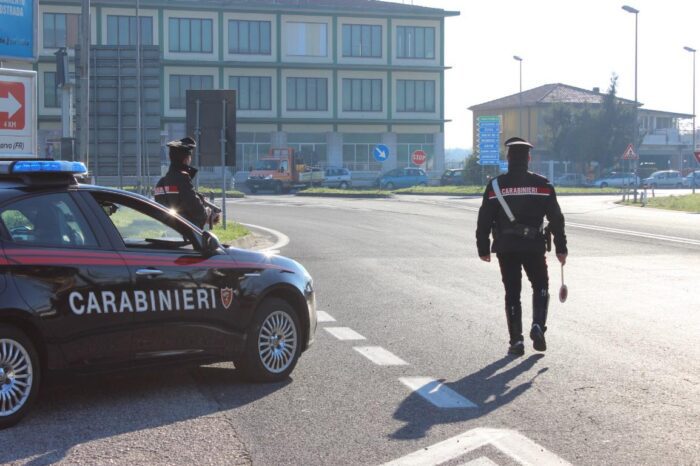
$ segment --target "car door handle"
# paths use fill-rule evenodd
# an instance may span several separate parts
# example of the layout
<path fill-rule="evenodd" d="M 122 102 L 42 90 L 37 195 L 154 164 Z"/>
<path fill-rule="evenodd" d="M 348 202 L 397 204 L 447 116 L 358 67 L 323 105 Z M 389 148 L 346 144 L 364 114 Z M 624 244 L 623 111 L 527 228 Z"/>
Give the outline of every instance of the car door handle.
<path fill-rule="evenodd" d="M 160 270 L 154 269 L 140 269 L 135 272 L 137 276 L 154 276 L 161 275 L 164 273 Z"/>
<path fill-rule="evenodd" d="M 246 273 L 245 272 L 244 277 L 249 278 L 254 278 L 259 277 L 262 275 L 259 273 Z"/>

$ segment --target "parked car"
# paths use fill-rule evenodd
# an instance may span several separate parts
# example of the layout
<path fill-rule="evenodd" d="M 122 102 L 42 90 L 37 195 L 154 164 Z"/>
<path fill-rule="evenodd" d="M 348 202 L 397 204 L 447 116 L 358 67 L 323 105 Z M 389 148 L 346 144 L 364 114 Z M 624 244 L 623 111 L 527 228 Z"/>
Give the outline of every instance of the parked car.
<path fill-rule="evenodd" d="M 327 168 L 325 171 L 325 178 L 323 182 L 323 186 L 331 188 L 348 189 L 351 185 L 351 173 L 348 169 L 344 168 Z"/>
<path fill-rule="evenodd" d="M 684 177 L 682 182 L 684 187 L 690 188 L 693 187 L 693 178 L 695 183 L 695 187 L 696 187 L 700 188 L 700 170 L 696 170 L 686 175 L 688 176 Z"/>
<path fill-rule="evenodd" d="M 654 188 L 681 188 L 683 185 L 683 180 L 679 171 L 673 170 L 665 170 L 663 171 L 659 171 L 652 173 L 650 177 L 646 178 L 642 181 L 643 186 Z"/>
<path fill-rule="evenodd" d="M 440 181 L 440 186 L 453 185 L 466 185 L 465 176 L 465 171 L 462 169 L 447 169 L 442 175 Z"/>
<path fill-rule="evenodd" d="M 233 360 L 236 370 L 247 379 L 259 382 L 281 382 L 289 377 L 303 351 L 312 344 L 317 323 L 313 282 L 303 265 L 283 257 L 229 247 L 221 244 L 213 233 L 198 228 L 166 208 L 142 196 L 115 189 L 79 184 L 76 177 L 88 173 L 83 163 L 66 161 L 0 160 L 0 318 L 0 429 L 16 424 L 29 410 L 44 377 L 59 372 L 86 372 L 166 365 L 179 361 L 199 364 Z"/>
<path fill-rule="evenodd" d="M 428 186 L 428 178 L 426 174 L 422 169 L 416 168 L 396 168 L 385 173 L 379 177 L 375 184 L 381 189 L 393 190 L 394 189 L 415 186 Z"/>
<path fill-rule="evenodd" d="M 592 186 L 602 188 L 611 187 L 631 187 L 636 185 L 639 186 L 639 177 L 635 177 L 634 173 L 624 172 L 612 172 L 608 175 L 600 178 L 593 181 Z"/>
<path fill-rule="evenodd" d="M 555 186 L 568 186 L 572 187 L 583 186 L 588 186 L 589 184 L 584 174 L 576 173 L 566 173 L 555 179 Z"/>

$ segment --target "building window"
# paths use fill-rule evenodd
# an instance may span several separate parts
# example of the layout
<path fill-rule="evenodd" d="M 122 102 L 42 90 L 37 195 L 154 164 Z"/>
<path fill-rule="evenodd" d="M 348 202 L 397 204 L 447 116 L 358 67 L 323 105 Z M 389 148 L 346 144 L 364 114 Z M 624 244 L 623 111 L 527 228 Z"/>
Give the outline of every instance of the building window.
<path fill-rule="evenodd" d="M 258 21 L 230 20 L 228 24 L 229 29 L 228 34 L 229 54 L 235 54 L 266 55 L 271 55 L 271 22 L 267 21 Z"/>
<path fill-rule="evenodd" d="M 381 136 L 378 134 L 352 134 L 343 134 L 343 167 L 353 171 L 380 171 L 383 167 L 374 157 L 373 152 L 376 145 L 381 143 Z"/>
<path fill-rule="evenodd" d="M 324 167 L 327 163 L 327 152 L 326 137 L 325 133 L 288 133 L 287 146 L 294 149 L 295 155 L 307 165 Z"/>
<path fill-rule="evenodd" d="M 368 25 L 344 24 L 342 29 L 343 33 L 343 57 L 365 57 L 380 58 L 382 55 L 382 27 L 378 25 Z"/>
<path fill-rule="evenodd" d="M 213 89 L 213 76 L 201 75 L 170 75 L 170 87 L 169 92 L 171 109 L 186 109 L 186 92 L 188 89 L 197 90 L 209 90 Z"/>
<path fill-rule="evenodd" d="M 327 23 L 312 23 L 290 22 L 286 24 L 286 33 L 287 55 L 292 56 L 327 57 Z"/>
<path fill-rule="evenodd" d="M 78 43 L 78 39 L 80 18 L 80 14 L 48 13 L 43 13 L 43 44 L 45 48 L 56 48 L 65 47 L 74 48 Z"/>
<path fill-rule="evenodd" d="M 107 45 L 133 46 L 137 45 L 137 39 L 136 16 L 107 15 Z M 153 45 L 153 18 L 148 16 L 142 16 L 138 18 L 141 26 L 141 34 L 140 41 L 142 45 Z"/>
<path fill-rule="evenodd" d="M 343 105 L 343 112 L 350 112 L 357 111 L 366 112 L 382 112 L 382 79 L 342 79 Z"/>
<path fill-rule="evenodd" d="M 397 112 L 435 113 L 435 81 L 427 80 L 397 80 L 397 90 L 396 94 L 397 104 Z"/>
<path fill-rule="evenodd" d="M 422 59 L 435 59 L 435 28 L 429 27 L 397 26 L 397 50 L 396 54 L 397 58 Z"/>
<path fill-rule="evenodd" d="M 236 134 L 236 167 L 241 167 L 237 169 L 252 171 L 260 158 L 268 155 L 271 145 L 271 137 L 270 133 L 240 132 Z"/>
<path fill-rule="evenodd" d="M 212 19 L 173 18 L 169 18 L 169 52 L 196 53 L 212 53 L 213 49 Z"/>
<path fill-rule="evenodd" d="M 231 76 L 229 79 L 229 88 L 237 91 L 236 97 L 238 110 L 271 110 L 271 77 L 239 76 Z"/>
<path fill-rule="evenodd" d="M 287 102 L 286 109 L 289 111 L 328 111 L 327 92 L 327 78 L 293 78 L 291 77 L 287 79 L 287 92 L 286 98 Z"/>
<path fill-rule="evenodd" d="M 56 79 L 56 72 L 44 72 L 43 82 L 44 90 L 44 108 L 59 108 L 61 105 L 61 90 L 57 88 Z"/>

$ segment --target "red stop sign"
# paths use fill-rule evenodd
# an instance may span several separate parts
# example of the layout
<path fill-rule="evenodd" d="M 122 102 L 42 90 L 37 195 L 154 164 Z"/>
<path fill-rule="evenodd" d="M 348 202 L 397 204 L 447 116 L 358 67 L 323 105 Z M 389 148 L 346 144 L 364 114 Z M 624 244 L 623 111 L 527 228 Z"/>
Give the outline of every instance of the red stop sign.
<path fill-rule="evenodd" d="M 416 165 L 421 165 L 425 163 L 427 156 L 425 152 L 425 151 L 419 149 L 419 150 L 414 151 L 412 154 L 412 162 Z"/>

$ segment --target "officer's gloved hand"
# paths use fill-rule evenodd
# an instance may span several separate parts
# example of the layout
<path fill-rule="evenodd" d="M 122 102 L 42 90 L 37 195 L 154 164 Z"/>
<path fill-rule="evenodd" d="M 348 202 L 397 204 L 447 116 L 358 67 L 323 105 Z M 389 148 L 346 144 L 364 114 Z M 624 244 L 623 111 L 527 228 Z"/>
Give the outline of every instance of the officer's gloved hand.
<path fill-rule="evenodd" d="M 216 213 L 212 213 L 210 217 L 211 219 L 212 224 L 216 224 L 220 223 L 221 219 L 221 213 L 217 212 Z"/>
<path fill-rule="evenodd" d="M 556 254 L 557 258 L 562 265 L 565 265 L 567 257 L 567 254 Z"/>

